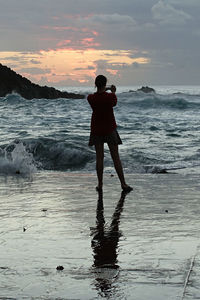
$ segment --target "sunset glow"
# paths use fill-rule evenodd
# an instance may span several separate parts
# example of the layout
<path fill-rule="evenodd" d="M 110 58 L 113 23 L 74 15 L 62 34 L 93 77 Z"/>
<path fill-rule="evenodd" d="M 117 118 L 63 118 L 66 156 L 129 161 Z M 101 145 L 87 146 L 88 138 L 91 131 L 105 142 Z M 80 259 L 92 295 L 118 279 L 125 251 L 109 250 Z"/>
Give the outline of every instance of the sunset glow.
<path fill-rule="evenodd" d="M 33 81 L 42 85 L 68 86 L 89 85 L 93 84 L 94 78 L 97 74 L 103 74 L 118 85 L 171 84 L 186 84 L 191 83 L 199 84 L 199 22 L 198 9 L 200 5 L 200 0 L 150 0 L 136 1 L 128 0 L 124 2 L 111 0 L 107 1 L 77 0 L 61 0 L 57 2 L 52 0 L 44 1 L 29 1 L 25 0 L 15 1 L 2 1 L 0 13 L 0 33 L 1 37 L 0 50 L 0 62 Z"/>
<path fill-rule="evenodd" d="M 11 62 L 15 64 L 14 70 L 24 76 L 35 82 L 42 82 L 45 84 L 51 85 L 61 83 L 65 84 L 66 81 L 72 82 L 86 83 L 92 81 L 98 72 L 105 70 L 108 74 L 120 76 L 119 72 L 121 69 L 129 67 L 135 63 L 140 64 L 145 64 L 149 63 L 149 59 L 146 57 L 134 57 L 134 51 L 116 50 L 105 50 L 89 49 L 85 50 L 65 49 L 58 49 L 56 50 L 50 50 L 46 51 L 42 50 L 36 53 L 26 52 L 28 53 L 14 52 L 1 52 L 1 61 L 7 65 Z M 89 38 L 82 41 L 89 46 L 89 44 L 94 40 Z M 70 43 L 70 39 L 63 42 L 66 44 Z"/>

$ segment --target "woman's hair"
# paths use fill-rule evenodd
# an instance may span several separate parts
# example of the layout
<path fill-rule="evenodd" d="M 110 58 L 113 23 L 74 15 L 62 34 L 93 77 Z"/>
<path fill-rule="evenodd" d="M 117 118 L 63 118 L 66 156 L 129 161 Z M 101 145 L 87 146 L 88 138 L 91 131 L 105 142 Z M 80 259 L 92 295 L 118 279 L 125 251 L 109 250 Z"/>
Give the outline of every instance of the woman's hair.
<path fill-rule="evenodd" d="M 107 80 L 107 78 L 103 75 L 98 75 L 95 80 L 95 84 L 97 88 L 102 88 L 102 87 L 106 86 Z"/>

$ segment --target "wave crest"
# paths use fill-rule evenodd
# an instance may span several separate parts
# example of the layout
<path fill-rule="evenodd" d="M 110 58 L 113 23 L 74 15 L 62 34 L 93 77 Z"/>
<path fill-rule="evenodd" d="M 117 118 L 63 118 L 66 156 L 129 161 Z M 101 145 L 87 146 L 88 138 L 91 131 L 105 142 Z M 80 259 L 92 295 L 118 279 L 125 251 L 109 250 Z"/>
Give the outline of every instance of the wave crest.
<path fill-rule="evenodd" d="M 83 146 L 78 146 L 74 143 L 52 140 L 54 139 L 41 138 L 22 141 L 16 141 L 8 145 L 4 146 L 0 148 L 0 173 L 31 173 L 36 171 L 40 169 L 47 170 L 58 170 L 62 171 L 71 170 L 78 170 L 83 169 L 86 164 L 92 160 L 94 160 L 94 153 L 89 149 Z"/>
<path fill-rule="evenodd" d="M 130 92 L 125 95 L 121 94 L 120 96 L 122 101 L 124 101 L 130 105 L 141 108 L 146 109 L 175 109 L 180 110 L 193 109 L 200 108 L 200 97 L 196 95 L 197 96 L 193 96 L 184 94 L 160 95 L 155 93 L 147 94 L 135 92 Z"/>
<path fill-rule="evenodd" d="M 0 148 L 0 173 L 3 174 L 29 174 L 33 173 L 37 171 L 37 166 L 36 162 L 35 162 L 32 154 L 28 152 L 26 148 L 23 143 L 19 141 L 15 141 L 9 145 L 4 148 Z"/>

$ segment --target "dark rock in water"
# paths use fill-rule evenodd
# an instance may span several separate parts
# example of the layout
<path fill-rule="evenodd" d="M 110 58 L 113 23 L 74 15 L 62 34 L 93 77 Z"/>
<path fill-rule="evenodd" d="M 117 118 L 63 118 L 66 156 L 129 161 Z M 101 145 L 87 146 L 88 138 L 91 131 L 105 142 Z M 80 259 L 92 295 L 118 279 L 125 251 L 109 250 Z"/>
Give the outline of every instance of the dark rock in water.
<path fill-rule="evenodd" d="M 64 268 L 63 266 L 57 266 L 57 268 L 56 269 L 60 271 L 65 269 Z"/>
<path fill-rule="evenodd" d="M 0 64 L 0 97 L 4 97 L 8 94 L 15 92 L 21 95 L 23 98 L 28 99 L 35 99 L 33 98 L 40 99 L 42 98 L 47 99 L 68 98 L 77 99 L 82 99 L 86 96 L 79 94 L 64 92 L 60 91 L 52 87 L 42 86 L 33 83 L 29 80 L 27 78 L 23 77 L 15 72 L 9 68 Z"/>
<path fill-rule="evenodd" d="M 168 174 L 168 173 L 167 169 L 158 167 L 159 166 L 144 166 L 144 169 L 146 173 L 159 174 Z"/>
<path fill-rule="evenodd" d="M 147 87 L 141 86 L 143 87 L 139 89 L 136 91 L 141 91 L 145 93 L 150 93 L 154 92 L 155 94 L 155 90 L 153 88 L 146 86 Z"/>
<path fill-rule="evenodd" d="M 152 173 L 155 174 L 168 174 L 167 170 L 166 169 L 162 169 L 156 168 L 152 170 Z"/>

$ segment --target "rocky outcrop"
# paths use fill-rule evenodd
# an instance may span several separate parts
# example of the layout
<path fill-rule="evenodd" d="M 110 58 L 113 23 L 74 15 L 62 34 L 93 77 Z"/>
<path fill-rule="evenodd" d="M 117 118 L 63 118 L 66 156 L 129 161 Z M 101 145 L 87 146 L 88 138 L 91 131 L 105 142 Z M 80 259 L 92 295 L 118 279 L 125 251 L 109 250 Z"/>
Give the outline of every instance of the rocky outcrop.
<path fill-rule="evenodd" d="M 0 97 L 3 97 L 10 93 L 15 92 L 19 94 L 24 98 L 27 99 L 40 98 L 51 99 L 64 98 L 83 99 L 84 95 L 72 93 L 64 92 L 62 92 L 52 87 L 42 86 L 33 83 L 29 80 L 27 78 L 23 77 L 15 72 L 9 68 L 0 64 Z"/>
<path fill-rule="evenodd" d="M 145 93 L 150 93 L 154 92 L 155 94 L 155 90 L 153 88 L 146 86 L 141 86 L 143 87 L 139 89 L 136 91 L 141 91 Z"/>

